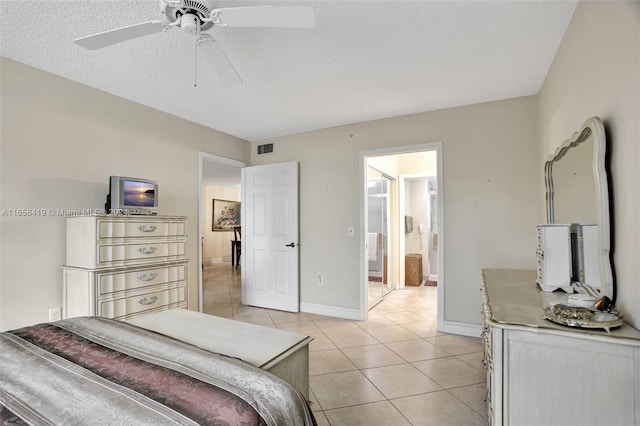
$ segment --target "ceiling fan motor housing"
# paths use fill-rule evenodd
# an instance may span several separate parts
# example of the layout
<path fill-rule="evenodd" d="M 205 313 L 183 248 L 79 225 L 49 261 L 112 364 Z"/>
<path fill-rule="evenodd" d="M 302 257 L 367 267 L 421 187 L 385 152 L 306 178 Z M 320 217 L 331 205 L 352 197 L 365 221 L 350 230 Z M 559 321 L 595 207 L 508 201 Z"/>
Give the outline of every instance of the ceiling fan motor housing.
<path fill-rule="evenodd" d="M 199 24 L 201 31 L 205 31 L 214 26 L 213 22 L 203 22 L 202 18 L 209 18 L 214 7 L 215 0 L 183 0 L 181 6 L 183 7 L 176 7 L 161 0 L 160 3 L 162 12 L 170 22 L 175 22 L 181 20 L 180 26 L 181 26 L 183 30 L 189 33 L 195 33 Z M 181 19 L 188 14 L 198 19 L 198 23 L 194 22 L 194 19 Z"/>

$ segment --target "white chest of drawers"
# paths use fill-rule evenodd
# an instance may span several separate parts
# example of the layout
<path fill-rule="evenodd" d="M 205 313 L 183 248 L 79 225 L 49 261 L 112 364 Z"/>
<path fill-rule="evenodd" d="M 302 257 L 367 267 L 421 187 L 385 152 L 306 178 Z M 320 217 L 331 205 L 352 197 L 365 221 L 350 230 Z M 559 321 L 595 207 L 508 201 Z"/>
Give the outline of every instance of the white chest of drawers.
<path fill-rule="evenodd" d="M 188 276 L 188 261 L 185 256 L 186 238 L 186 218 L 177 216 L 105 216 L 67 217 L 67 234 L 66 263 L 63 267 L 63 317 L 96 316 L 118 319 L 127 319 L 135 316 L 177 307 L 186 307 L 186 299 Z"/>
<path fill-rule="evenodd" d="M 640 426 L 640 332 L 626 323 L 608 333 L 604 330 L 567 327 L 553 323 L 543 318 L 543 306 L 566 301 L 567 294 L 543 292 L 535 288 L 536 271 L 485 269 L 482 273 L 485 354 L 483 364 L 487 371 L 487 403 L 490 425 L 571 426 L 614 426 Z"/>

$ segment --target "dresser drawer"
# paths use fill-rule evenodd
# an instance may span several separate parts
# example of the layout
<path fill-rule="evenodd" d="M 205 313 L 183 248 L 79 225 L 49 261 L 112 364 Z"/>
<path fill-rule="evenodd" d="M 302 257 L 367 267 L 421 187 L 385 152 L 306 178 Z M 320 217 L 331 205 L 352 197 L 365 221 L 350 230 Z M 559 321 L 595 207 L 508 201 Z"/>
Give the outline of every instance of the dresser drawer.
<path fill-rule="evenodd" d="M 98 275 L 98 297 L 113 293 L 161 284 L 180 281 L 184 281 L 186 276 L 186 262 L 181 264 L 151 268 L 147 267 L 133 268 L 126 271 L 102 273 Z"/>
<path fill-rule="evenodd" d="M 169 260 L 176 257 L 181 257 L 185 255 L 185 241 L 179 241 L 177 242 L 150 242 L 134 244 L 107 244 L 98 246 L 98 266 L 106 266 L 116 264 L 137 263 L 151 261 Z"/>
<path fill-rule="evenodd" d="M 185 221 L 175 221 L 144 219 L 136 220 L 121 221 L 110 219 L 98 220 L 97 232 L 98 232 L 97 239 L 131 238 L 150 237 L 185 237 Z"/>
<path fill-rule="evenodd" d="M 118 319 L 147 311 L 173 307 L 178 307 L 185 304 L 185 288 L 183 284 L 177 287 L 163 290 L 155 291 L 117 299 L 106 300 L 98 302 L 98 316 L 109 318 Z"/>
<path fill-rule="evenodd" d="M 150 217 L 136 216 L 87 216 L 67 218 L 66 266 L 90 269 L 99 269 L 107 267 L 119 267 L 129 265 L 137 265 L 147 261 L 151 263 L 177 260 L 185 254 L 184 248 L 187 237 L 186 217 L 177 216 L 154 216 Z"/>

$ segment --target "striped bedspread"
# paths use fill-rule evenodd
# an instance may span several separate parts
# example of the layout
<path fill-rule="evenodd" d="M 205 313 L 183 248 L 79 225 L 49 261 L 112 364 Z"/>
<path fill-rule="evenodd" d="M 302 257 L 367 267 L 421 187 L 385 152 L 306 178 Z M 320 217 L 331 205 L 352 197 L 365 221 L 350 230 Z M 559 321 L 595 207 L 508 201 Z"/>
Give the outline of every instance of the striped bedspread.
<path fill-rule="evenodd" d="M 274 375 L 241 361 L 205 351 L 182 342 L 121 322 L 102 318 L 72 318 L 54 323 L 39 324 L 0 334 L 0 424 L 73 425 L 159 425 L 172 424 L 195 425 L 311 425 L 316 423 L 303 397 L 290 385 Z"/>

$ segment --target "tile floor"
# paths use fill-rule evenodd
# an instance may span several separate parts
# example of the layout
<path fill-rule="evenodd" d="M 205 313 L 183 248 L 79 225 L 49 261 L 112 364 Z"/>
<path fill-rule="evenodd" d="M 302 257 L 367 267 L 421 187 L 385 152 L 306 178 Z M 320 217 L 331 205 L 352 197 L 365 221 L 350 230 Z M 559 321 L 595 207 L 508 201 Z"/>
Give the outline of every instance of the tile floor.
<path fill-rule="evenodd" d="M 437 287 L 420 287 L 394 291 L 370 311 L 368 321 L 354 321 L 301 313 L 297 314 L 245 306 L 240 303 L 240 271 L 231 268 L 230 263 L 205 267 L 204 280 L 204 312 L 238 320 L 313 336 L 315 340 L 310 345 L 310 381 L 312 408 L 319 425 L 439 425 L 486 425 L 484 371 L 482 365 L 482 343 L 480 339 L 440 333 L 435 329 Z"/>

